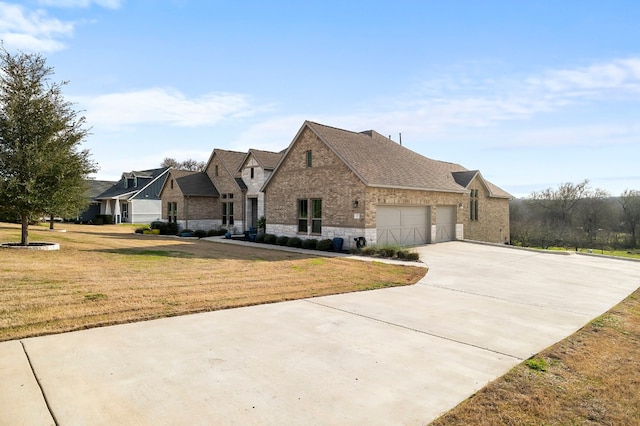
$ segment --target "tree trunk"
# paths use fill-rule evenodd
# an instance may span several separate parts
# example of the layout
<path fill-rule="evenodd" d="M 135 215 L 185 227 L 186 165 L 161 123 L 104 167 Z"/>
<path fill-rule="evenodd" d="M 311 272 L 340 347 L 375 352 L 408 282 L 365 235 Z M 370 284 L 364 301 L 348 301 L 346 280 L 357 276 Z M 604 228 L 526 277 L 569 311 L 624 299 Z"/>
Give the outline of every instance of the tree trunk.
<path fill-rule="evenodd" d="M 27 215 L 22 215 L 21 218 L 22 224 L 21 241 L 21 245 L 26 246 L 28 245 L 28 241 L 29 231 L 28 227 L 29 225 L 29 216 Z"/>
<path fill-rule="evenodd" d="M 50 230 L 54 230 L 54 216 L 52 213 L 50 216 L 49 224 L 49 228 Z"/>

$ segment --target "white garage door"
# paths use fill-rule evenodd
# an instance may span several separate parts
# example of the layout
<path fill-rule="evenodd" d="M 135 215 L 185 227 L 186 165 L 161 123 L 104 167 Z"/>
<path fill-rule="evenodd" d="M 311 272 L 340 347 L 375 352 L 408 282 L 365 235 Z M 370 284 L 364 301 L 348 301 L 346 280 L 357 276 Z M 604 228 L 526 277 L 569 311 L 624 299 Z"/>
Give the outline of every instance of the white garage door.
<path fill-rule="evenodd" d="M 436 242 L 442 242 L 455 240 L 456 210 L 456 205 L 438 205 L 436 208 Z"/>
<path fill-rule="evenodd" d="M 378 206 L 376 211 L 377 245 L 388 244 L 406 246 L 424 244 L 429 242 L 430 232 L 430 211 L 428 207 L 412 207 Z"/>

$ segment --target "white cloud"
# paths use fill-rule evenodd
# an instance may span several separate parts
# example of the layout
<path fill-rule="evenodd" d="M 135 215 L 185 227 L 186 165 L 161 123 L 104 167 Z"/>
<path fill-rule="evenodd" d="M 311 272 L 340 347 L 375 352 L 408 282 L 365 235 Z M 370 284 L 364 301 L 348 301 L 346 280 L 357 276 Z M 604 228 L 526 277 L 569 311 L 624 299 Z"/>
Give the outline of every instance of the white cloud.
<path fill-rule="evenodd" d="M 251 104 L 249 98 L 243 94 L 223 93 L 209 93 L 196 98 L 190 99 L 180 92 L 174 89 L 160 88 L 152 88 L 143 90 L 121 93 L 108 94 L 90 98 L 86 97 L 73 99 L 86 109 L 87 122 L 91 125 L 101 125 L 114 128 L 130 125 L 151 123 L 182 127 L 212 126 L 222 120 L 250 116 L 266 107 L 257 107 Z"/>
<path fill-rule="evenodd" d="M 65 44 L 58 39 L 69 37 L 73 34 L 74 23 L 66 22 L 48 16 L 44 10 L 29 11 L 21 6 L 0 2 L 0 37 L 8 49 L 18 49 L 28 51 L 44 51 L 48 52 L 63 49 Z"/>
<path fill-rule="evenodd" d="M 43 6 L 59 7 L 68 8 L 72 8 L 76 7 L 85 8 L 95 4 L 99 6 L 111 9 L 119 9 L 123 5 L 125 0 L 39 0 L 39 4 Z"/>

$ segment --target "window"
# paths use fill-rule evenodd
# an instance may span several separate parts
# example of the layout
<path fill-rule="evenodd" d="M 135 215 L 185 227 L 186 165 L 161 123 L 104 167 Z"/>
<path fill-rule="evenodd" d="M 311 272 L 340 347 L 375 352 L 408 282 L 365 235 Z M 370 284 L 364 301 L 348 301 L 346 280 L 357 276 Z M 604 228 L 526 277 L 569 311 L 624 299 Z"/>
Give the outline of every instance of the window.
<path fill-rule="evenodd" d="M 308 228 L 308 200 L 304 199 L 302 200 L 298 200 L 298 232 L 306 233 Z"/>
<path fill-rule="evenodd" d="M 173 178 L 170 182 L 170 188 L 173 189 L 174 187 L 174 182 Z"/>
<path fill-rule="evenodd" d="M 312 152 L 311 150 L 307 150 L 306 153 L 306 167 L 310 168 L 311 166 L 312 168 Z"/>
<path fill-rule="evenodd" d="M 473 222 L 478 220 L 478 190 L 476 189 L 472 189 L 470 193 L 470 218 Z"/>
<path fill-rule="evenodd" d="M 321 234 L 322 230 L 322 199 L 313 199 L 309 200 L 305 199 L 300 199 L 298 202 L 298 232 L 303 233 L 307 233 L 311 228 L 311 233 L 316 234 Z M 311 211 L 309 211 L 309 205 L 311 205 Z"/>
<path fill-rule="evenodd" d="M 322 199 L 313 199 L 312 202 L 312 233 L 320 234 L 322 226 Z"/>
<path fill-rule="evenodd" d="M 167 215 L 169 223 L 173 222 L 177 222 L 177 202 L 168 202 L 167 205 Z"/>
<path fill-rule="evenodd" d="M 219 176 L 219 169 L 218 165 L 215 165 L 215 173 L 214 171 L 215 176 Z"/>
<path fill-rule="evenodd" d="M 252 166 L 250 169 L 250 178 L 253 179 L 254 179 L 254 169 Z"/>
<path fill-rule="evenodd" d="M 234 205 L 233 201 L 224 201 L 222 204 L 222 225 L 234 225 Z M 222 194 L 222 199 L 225 200 L 233 199 L 233 193 Z"/>

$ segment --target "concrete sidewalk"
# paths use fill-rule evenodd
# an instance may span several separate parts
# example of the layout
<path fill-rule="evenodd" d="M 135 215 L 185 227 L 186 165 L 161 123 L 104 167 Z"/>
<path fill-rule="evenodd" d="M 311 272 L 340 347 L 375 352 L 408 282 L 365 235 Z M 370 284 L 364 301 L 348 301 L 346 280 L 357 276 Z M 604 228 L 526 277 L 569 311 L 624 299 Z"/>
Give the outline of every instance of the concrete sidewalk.
<path fill-rule="evenodd" d="M 573 255 L 563 256 L 457 242 L 422 247 L 418 249 L 431 270 L 418 285 L 228 310 L 0 343 L 0 425 L 54 424 L 66 425 L 273 424 L 359 425 L 426 424 L 519 362 L 567 336 L 620 301 L 640 285 L 640 263 Z"/>

